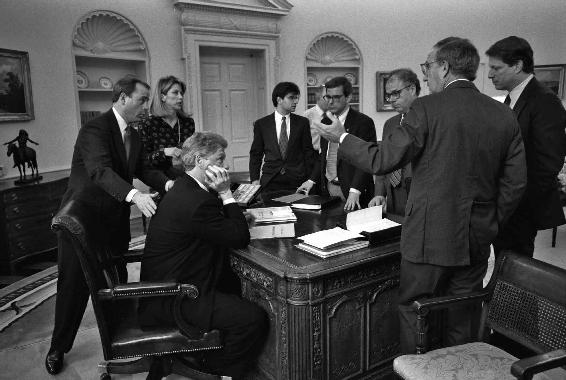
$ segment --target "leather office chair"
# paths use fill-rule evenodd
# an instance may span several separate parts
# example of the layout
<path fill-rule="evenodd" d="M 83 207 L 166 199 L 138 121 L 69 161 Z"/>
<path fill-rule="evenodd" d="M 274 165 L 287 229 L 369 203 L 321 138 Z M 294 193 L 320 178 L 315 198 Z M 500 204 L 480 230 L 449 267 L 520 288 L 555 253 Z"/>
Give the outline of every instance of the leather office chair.
<path fill-rule="evenodd" d="M 214 380 L 222 377 L 198 371 L 199 362 L 186 355 L 190 353 L 221 348 L 221 338 L 218 330 L 203 332 L 185 323 L 181 317 L 180 310 L 181 301 L 185 297 L 194 298 L 198 297 L 198 290 L 194 285 L 171 282 L 149 283 L 145 282 L 119 284 L 116 267 L 107 247 L 104 243 L 104 236 L 102 230 L 91 216 L 94 215 L 84 203 L 72 200 L 52 219 L 52 229 L 58 233 L 67 234 L 72 240 L 88 285 L 100 335 L 105 362 L 99 364 L 102 379 L 110 379 L 110 373 L 132 373 L 149 372 L 147 379 L 159 379 L 173 373 L 193 379 Z M 140 328 L 137 318 L 137 302 L 139 298 L 169 296 L 176 297 L 174 303 L 176 327 Z M 133 255 L 126 259 L 132 261 L 139 261 L 139 256 Z M 114 359 L 139 358 L 135 360 L 115 362 Z"/>
<path fill-rule="evenodd" d="M 466 295 L 440 297 L 415 302 L 414 307 L 417 314 L 417 355 L 404 355 L 394 359 L 394 370 L 401 378 L 418 380 L 437 379 L 528 379 L 562 379 L 566 379 L 566 370 L 557 367 L 566 365 L 566 270 L 558 268 L 535 259 L 520 256 L 513 253 L 507 253 L 499 258 L 490 281 L 484 290 Z M 426 316 L 429 311 L 444 309 L 450 306 L 483 302 L 481 319 L 477 342 L 439 349 L 425 353 L 426 333 Z M 498 333 L 537 355 L 519 360 L 502 349 L 486 343 L 490 330 Z M 551 369 L 548 373 L 538 373 Z"/>

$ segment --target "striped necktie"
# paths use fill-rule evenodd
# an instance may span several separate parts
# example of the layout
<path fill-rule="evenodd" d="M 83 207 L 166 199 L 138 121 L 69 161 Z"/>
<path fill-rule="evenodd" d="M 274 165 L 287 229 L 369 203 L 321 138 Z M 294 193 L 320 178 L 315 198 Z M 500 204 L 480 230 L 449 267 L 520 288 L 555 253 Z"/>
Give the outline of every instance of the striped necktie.
<path fill-rule="evenodd" d="M 282 158 L 285 159 L 288 145 L 288 137 L 286 124 L 285 119 L 286 121 L 286 117 L 282 117 L 281 127 L 279 141 L 279 146 Z"/>
<path fill-rule="evenodd" d="M 128 161 L 129 159 L 131 147 L 131 126 L 127 126 L 125 129 L 123 138 L 124 140 L 124 144 L 126 153 L 126 157 Z"/>
<path fill-rule="evenodd" d="M 398 169 L 389 174 L 389 179 L 392 187 L 394 188 L 398 187 L 401 183 L 402 177 L 402 169 Z M 398 125 L 401 125 L 404 118 L 404 114 L 401 115 L 400 124 Z"/>

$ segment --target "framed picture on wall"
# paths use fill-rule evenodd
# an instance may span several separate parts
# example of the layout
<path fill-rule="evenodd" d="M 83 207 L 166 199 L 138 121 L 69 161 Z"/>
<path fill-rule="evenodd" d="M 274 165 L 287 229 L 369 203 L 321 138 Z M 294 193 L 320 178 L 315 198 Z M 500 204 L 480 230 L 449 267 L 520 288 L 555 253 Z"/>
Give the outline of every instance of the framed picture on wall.
<path fill-rule="evenodd" d="M 565 65 L 539 65 L 534 67 L 534 72 L 537 79 L 541 84 L 549 88 L 561 99 L 563 98 L 564 86 Z"/>
<path fill-rule="evenodd" d="M 4 49 L 0 49 L 0 122 L 4 121 L 20 121 L 33 120 L 34 116 L 28 53 L 27 52 Z"/>
<path fill-rule="evenodd" d="M 386 95 L 385 85 L 389 77 L 390 77 L 391 71 L 377 71 L 376 74 L 376 78 L 377 110 L 378 112 L 385 111 L 393 111 L 393 108 L 391 104 L 385 100 L 385 93 Z"/>

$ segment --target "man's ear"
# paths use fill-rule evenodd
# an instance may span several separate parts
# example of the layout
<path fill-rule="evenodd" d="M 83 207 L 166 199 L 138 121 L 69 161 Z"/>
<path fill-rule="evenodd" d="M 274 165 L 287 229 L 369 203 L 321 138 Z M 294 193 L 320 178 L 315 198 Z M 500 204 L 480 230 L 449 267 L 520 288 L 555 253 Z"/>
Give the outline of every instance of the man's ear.
<path fill-rule="evenodd" d="M 522 60 L 518 60 L 516 64 L 514 65 L 515 67 L 515 72 L 518 73 L 522 72 L 523 70 L 523 65 L 524 65 Z"/>

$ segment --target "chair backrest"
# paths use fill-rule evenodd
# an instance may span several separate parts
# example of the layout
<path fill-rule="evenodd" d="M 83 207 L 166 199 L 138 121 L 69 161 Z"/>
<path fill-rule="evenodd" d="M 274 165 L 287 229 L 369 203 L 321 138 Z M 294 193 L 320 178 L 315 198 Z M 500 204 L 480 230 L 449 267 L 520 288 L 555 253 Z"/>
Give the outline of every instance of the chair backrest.
<path fill-rule="evenodd" d="M 488 285 L 492 292 L 491 299 L 485 303 L 483 319 L 487 328 L 492 329 L 525 347 L 537 353 L 542 353 L 557 349 L 566 348 L 566 270 L 551 265 L 538 260 L 522 256 L 509 252 L 499 259 L 492 279 Z"/>
<path fill-rule="evenodd" d="M 52 220 L 51 228 L 59 234 L 65 234 L 71 239 L 75 252 L 79 259 L 89 290 L 99 330 L 105 357 L 111 353 L 110 339 L 117 311 L 112 309 L 112 303 L 99 301 L 97 296 L 99 289 L 111 288 L 118 283 L 117 269 L 113 263 L 111 251 L 108 242 L 108 234 L 104 232 L 103 226 L 98 218 L 98 214 L 87 204 L 78 200 L 71 200 L 64 206 Z"/>

